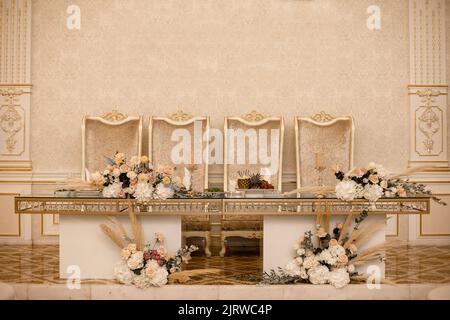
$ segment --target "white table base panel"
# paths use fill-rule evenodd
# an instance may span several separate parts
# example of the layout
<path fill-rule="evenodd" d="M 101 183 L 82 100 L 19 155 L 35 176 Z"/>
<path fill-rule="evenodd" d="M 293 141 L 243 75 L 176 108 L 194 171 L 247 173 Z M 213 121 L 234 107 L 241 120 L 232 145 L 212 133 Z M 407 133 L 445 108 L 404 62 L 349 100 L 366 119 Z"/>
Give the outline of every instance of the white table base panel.
<path fill-rule="evenodd" d="M 115 264 L 120 261 L 120 249 L 101 230 L 99 225 L 108 222 L 107 217 L 95 216 L 60 215 L 60 278 L 71 278 L 74 276 L 73 271 L 79 267 L 80 275 L 80 279 L 113 279 L 113 269 Z M 175 254 L 177 250 L 181 247 L 181 217 L 177 216 L 172 216 L 168 217 L 162 216 L 139 216 L 141 222 L 144 236 L 144 241 L 149 241 L 154 242 L 154 236 L 156 232 L 162 233 L 165 237 L 165 246 L 170 254 Z M 125 226 L 129 235 L 132 235 L 128 216 L 117 217 Z M 67 268 L 70 266 L 77 266 L 74 268 Z"/>
<path fill-rule="evenodd" d="M 314 232 L 315 228 L 315 216 L 264 216 L 263 268 L 267 273 L 272 269 L 277 271 L 279 266 L 283 268 L 293 259 L 295 253 L 293 246 L 304 233 L 309 230 Z M 386 227 L 385 227 L 373 234 L 370 238 L 358 251 L 362 252 L 365 248 L 369 248 L 385 242 Z M 360 273 L 367 273 L 367 268 L 371 265 L 377 266 L 381 277 L 384 277 L 384 262 L 371 262 L 368 264 L 359 266 L 356 270 Z M 361 228 L 370 221 L 375 222 L 386 219 L 386 215 L 371 215 L 361 224 Z M 330 229 L 335 227 L 336 223 L 345 221 L 345 216 L 330 216 Z"/>

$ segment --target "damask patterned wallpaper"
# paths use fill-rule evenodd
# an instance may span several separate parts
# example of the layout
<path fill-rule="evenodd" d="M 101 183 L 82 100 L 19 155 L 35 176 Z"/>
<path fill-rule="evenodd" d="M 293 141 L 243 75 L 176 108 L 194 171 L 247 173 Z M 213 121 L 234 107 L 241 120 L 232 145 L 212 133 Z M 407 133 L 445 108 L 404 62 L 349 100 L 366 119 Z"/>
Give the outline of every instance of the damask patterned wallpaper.
<path fill-rule="evenodd" d="M 180 109 L 198 115 L 210 115 L 212 127 L 222 128 L 224 116 L 242 114 L 253 109 L 268 115 L 283 115 L 286 122 L 284 166 L 286 172 L 295 172 L 293 117 L 297 115 L 309 116 L 323 110 L 334 115 L 353 115 L 356 125 L 355 163 L 363 165 L 372 160 L 386 164 L 392 172 L 405 169 L 408 158 L 408 102 L 407 87 L 409 80 L 408 0 L 378 0 L 382 18 L 381 30 L 369 30 L 366 24 L 368 7 L 375 2 L 371 0 L 317 0 L 313 1 L 249 0 L 207 1 L 183 0 L 76 0 L 81 9 L 81 30 L 69 30 L 66 26 L 67 6 L 75 3 L 71 0 L 34 0 L 33 4 L 32 49 L 32 158 L 34 171 L 79 171 L 81 166 L 81 119 L 84 114 L 99 115 L 116 107 L 129 114 L 166 115 Z M 221 172 L 221 166 L 217 166 L 210 171 Z"/>

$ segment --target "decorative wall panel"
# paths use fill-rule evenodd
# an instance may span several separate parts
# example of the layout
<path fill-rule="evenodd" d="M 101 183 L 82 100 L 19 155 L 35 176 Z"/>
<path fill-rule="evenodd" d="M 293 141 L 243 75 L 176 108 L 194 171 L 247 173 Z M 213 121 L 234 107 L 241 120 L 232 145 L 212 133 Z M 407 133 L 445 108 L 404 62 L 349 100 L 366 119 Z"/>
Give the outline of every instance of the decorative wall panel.
<path fill-rule="evenodd" d="M 433 165 L 448 169 L 447 116 L 446 38 L 446 13 L 444 0 L 410 0 L 410 83 L 409 87 L 410 103 L 410 165 Z"/>
<path fill-rule="evenodd" d="M 30 96 L 31 92 L 30 73 L 31 19 L 31 0 L 1 0 L 0 5 L 0 171 L 31 170 L 31 165 L 29 149 L 30 123 Z"/>

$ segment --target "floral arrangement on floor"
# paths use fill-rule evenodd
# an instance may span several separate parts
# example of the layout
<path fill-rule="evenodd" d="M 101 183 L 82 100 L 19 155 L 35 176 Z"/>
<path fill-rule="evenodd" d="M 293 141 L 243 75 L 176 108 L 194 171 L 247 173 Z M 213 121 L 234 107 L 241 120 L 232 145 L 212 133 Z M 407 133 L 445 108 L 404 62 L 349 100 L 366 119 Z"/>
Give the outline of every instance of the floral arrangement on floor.
<path fill-rule="evenodd" d="M 150 199 L 165 199 L 173 197 L 177 193 L 186 191 L 180 177 L 174 175 L 174 168 L 170 166 L 162 166 L 154 169 L 147 156 L 136 157 L 135 155 L 128 160 L 124 153 L 117 152 L 113 158 L 106 158 L 108 164 L 103 172 L 96 172 L 91 175 L 90 179 L 96 186 L 101 189 L 104 197 L 113 198 L 133 198 L 143 201 Z"/>
<path fill-rule="evenodd" d="M 335 176 L 339 181 L 335 187 L 335 191 L 337 198 L 347 201 L 357 198 L 364 198 L 373 203 L 382 197 L 404 197 L 418 195 L 431 195 L 431 191 L 427 190 L 424 184 L 412 182 L 403 177 L 413 173 L 425 169 L 422 167 L 412 168 L 398 175 L 393 176 L 389 176 L 386 169 L 381 165 L 372 162 L 365 168 L 361 167 L 357 167 L 346 173 L 336 169 Z M 446 205 L 440 198 L 433 197 L 434 200 L 441 204 Z"/>
<path fill-rule="evenodd" d="M 101 230 L 121 249 L 120 253 L 121 259 L 114 267 L 114 275 L 117 281 L 123 284 L 130 285 L 134 285 L 139 288 L 147 288 L 153 286 L 160 287 L 169 283 L 178 282 L 183 283 L 189 281 L 191 276 L 208 273 L 215 273 L 219 271 L 215 269 L 199 269 L 182 271 L 182 263 L 187 264 L 191 258 L 191 253 L 199 249 L 195 246 L 186 246 L 178 250 L 175 255 L 170 255 L 164 245 L 164 238 L 162 234 L 156 233 L 153 244 L 149 242 L 144 244 L 141 224 L 134 213 L 130 212 L 130 216 L 131 228 L 134 236 L 133 240 L 129 237 L 124 226 L 120 222 L 116 217 L 108 217 L 113 226 L 112 228 L 104 223 L 100 225 Z"/>
<path fill-rule="evenodd" d="M 318 213 L 315 233 L 307 231 L 293 247 L 295 254 L 293 260 L 287 264 L 285 268 L 279 268 L 278 271 L 272 270 L 263 274 L 262 284 L 290 284 L 295 283 L 330 284 L 337 288 L 345 287 L 351 280 L 359 282 L 367 280 L 368 275 L 359 275 L 355 268 L 372 260 L 384 260 L 384 244 L 367 249 L 361 253 L 358 249 L 375 233 L 385 226 L 385 220 L 361 225 L 368 215 L 368 211 L 364 210 L 354 219 L 355 223 L 350 233 L 348 231 L 353 220 L 353 212 L 348 214 L 344 223 L 339 223 L 333 228 L 332 232 L 328 232 L 329 216 L 323 226 L 320 222 L 322 213 Z M 389 281 L 383 280 L 386 284 Z"/>

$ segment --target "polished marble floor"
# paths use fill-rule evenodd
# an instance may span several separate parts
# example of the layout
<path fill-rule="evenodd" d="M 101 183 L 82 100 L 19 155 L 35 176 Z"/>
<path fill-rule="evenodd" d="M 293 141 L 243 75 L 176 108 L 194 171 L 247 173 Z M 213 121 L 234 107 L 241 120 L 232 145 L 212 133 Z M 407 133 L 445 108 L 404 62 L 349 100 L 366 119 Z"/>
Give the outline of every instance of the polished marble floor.
<path fill-rule="evenodd" d="M 396 283 L 403 284 L 428 283 L 450 283 L 450 246 L 439 247 L 435 246 L 409 246 L 396 244 L 388 247 L 386 254 L 386 278 Z M 58 246 L 54 245 L 24 246 L 10 245 L 0 245 L 0 281 L 14 283 L 48 284 L 49 283 L 65 283 L 65 280 L 59 278 L 59 257 Z M 188 284 L 220 285 L 241 284 L 256 284 L 261 280 L 262 266 L 262 259 L 257 256 L 232 256 L 224 258 L 216 257 L 207 258 L 203 257 L 194 257 L 185 269 L 210 268 L 215 268 L 223 270 L 218 274 L 211 274 L 193 278 Z M 89 284 L 109 284 L 116 282 L 112 280 L 83 280 L 82 283 Z"/>

